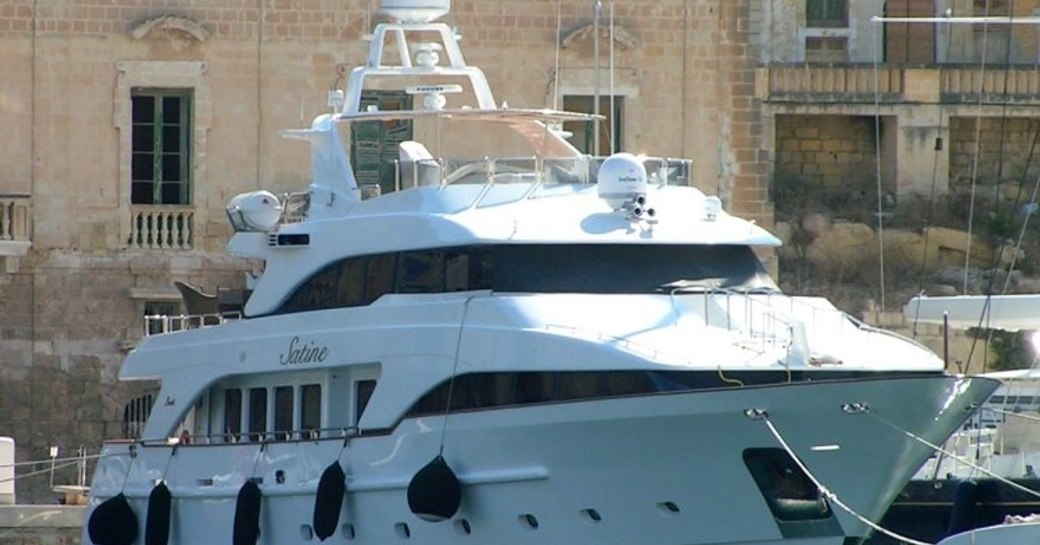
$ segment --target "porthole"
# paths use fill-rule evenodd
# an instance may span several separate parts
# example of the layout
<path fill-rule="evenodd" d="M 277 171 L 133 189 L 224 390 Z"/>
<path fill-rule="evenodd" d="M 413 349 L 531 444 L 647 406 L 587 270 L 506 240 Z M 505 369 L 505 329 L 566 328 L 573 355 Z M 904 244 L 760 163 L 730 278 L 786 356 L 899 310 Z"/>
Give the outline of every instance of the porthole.
<path fill-rule="evenodd" d="M 410 529 L 407 523 L 395 523 L 395 531 L 400 538 L 405 539 L 410 539 Z"/>
<path fill-rule="evenodd" d="M 301 540 L 306 541 L 311 541 L 314 535 L 313 530 L 310 525 L 304 524 L 300 526 L 300 534 Z"/>
<path fill-rule="evenodd" d="M 470 535 L 472 532 L 471 526 L 467 519 L 459 519 L 454 522 L 454 526 L 458 532 L 464 535 Z"/>
<path fill-rule="evenodd" d="M 341 525 L 341 532 L 345 540 L 349 541 L 354 540 L 356 536 L 355 531 L 354 525 L 350 523 L 345 523 Z"/>
<path fill-rule="evenodd" d="M 589 508 L 580 510 L 581 517 L 590 522 L 596 523 L 601 522 L 602 518 L 599 512 L 596 509 Z"/>
<path fill-rule="evenodd" d="M 519 516 L 519 522 L 524 526 L 530 529 L 538 529 L 539 525 L 538 519 L 532 514 L 524 514 Z"/>
<path fill-rule="evenodd" d="M 658 509 L 662 512 L 669 515 L 673 515 L 677 514 L 681 511 L 679 507 L 676 503 L 669 501 L 665 501 L 657 504 Z"/>

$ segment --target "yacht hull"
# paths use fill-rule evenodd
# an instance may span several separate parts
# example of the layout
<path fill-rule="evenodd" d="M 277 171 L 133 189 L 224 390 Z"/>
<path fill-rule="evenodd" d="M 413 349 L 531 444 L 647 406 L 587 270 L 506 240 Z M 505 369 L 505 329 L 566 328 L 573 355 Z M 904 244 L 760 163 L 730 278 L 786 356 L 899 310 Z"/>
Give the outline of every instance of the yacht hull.
<path fill-rule="evenodd" d="M 238 491 L 248 478 L 258 482 L 263 495 L 260 517 L 260 543 L 284 545 L 318 542 L 312 526 L 316 488 L 323 469 L 338 459 L 347 474 L 346 495 L 332 543 L 385 543 L 406 540 L 412 543 L 591 544 L 825 543 L 839 545 L 868 534 L 868 527 L 832 504 L 829 516 L 807 520 L 782 520 L 773 515 L 744 458 L 749 449 L 781 449 L 766 419 L 816 478 L 859 514 L 876 521 L 931 452 L 903 430 L 937 444 L 956 429 L 998 384 L 990 379 L 938 376 L 810 382 L 557 403 L 404 419 L 394 428 L 343 440 L 339 438 L 268 443 L 196 444 L 177 447 L 108 443 L 95 471 L 90 509 L 123 491 L 139 521 L 139 539 L 144 535 L 148 496 L 155 482 L 164 478 L 172 493 L 170 544 L 230 543 Z M 462 483 L 462 505 L 451 521 L 424 522 L 409 511 L 405 493 L 414 474 L 441 452 Z M 749 409 L 765 412 L 767 418 L 746 414 Z"/>

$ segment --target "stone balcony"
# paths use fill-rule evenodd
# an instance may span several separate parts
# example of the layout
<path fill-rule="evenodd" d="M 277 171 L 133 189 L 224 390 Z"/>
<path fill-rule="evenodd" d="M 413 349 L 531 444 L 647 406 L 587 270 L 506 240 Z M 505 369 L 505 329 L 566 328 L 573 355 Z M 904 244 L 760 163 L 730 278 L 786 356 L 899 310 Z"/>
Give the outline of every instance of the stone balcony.
<path fill-rule="evenodd" d="M 31 197 L 27 195 L 15 194 L 0 194 L 0 266 L 0 270 L 14 273 L 17 269 L 18 258 L 27 254 L 32 245 L 31 241 L 32 231 Z"/>
<path fill-rule="evenodd" d="M 976 105 L 980 103 L 988 105 L 1033 106 L 1040 105 L 1040 72 L 1031 66 L 1014 66 L 1005 72 L 1004 67 L 993 67 L 983 72 L 978 65 L 941 65 L 902 67 L 866 64 L 800 64 L 796 65 L 771 65 L 758 68 L 756 76 L 756 97 L 768 103 L 818 104 L 823 105 L 852 104 L 919 104 Z"/>
<path fill-rule="evenodd" d="M 151 205 L 135 205 L 130 208 L 131 216 L 128 246 L 135 249 L 162 250 L 190 250 L 194 247 L 195 231 L 195 210 L 193 206 Z"/>

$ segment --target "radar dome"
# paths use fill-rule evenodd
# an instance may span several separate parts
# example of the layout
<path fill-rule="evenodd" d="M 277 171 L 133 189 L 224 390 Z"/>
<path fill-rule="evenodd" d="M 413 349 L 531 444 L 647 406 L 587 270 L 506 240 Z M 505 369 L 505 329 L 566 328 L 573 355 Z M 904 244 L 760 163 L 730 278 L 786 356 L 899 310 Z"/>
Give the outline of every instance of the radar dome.
<path fill-rule="evenodd" d="M 597 179 L 597 190 L 599 197 L 605 200 L 616 210 L 640 198 L 645 198 L 647 187 L 647 172 L 642 160 L 633 154 L 624 152 L 614 154 L 605 159 L 599 169 Z"/>
<path fill-rule="evenodd" d="M 281 217 L 282 206 L 277 197 L 268 191 L 263 190 L 236 195 L 229 203 L 226 208 L 229 219 L 235 231 L 258 231 L 262 232 L 271 231 L 277 227 Z"/>
<path fill-rule="evenodd" d="M 381 12 L 404 23 L 426 23 L 434 21 L 450 12 L 450 0 L 381 0 Z"/>

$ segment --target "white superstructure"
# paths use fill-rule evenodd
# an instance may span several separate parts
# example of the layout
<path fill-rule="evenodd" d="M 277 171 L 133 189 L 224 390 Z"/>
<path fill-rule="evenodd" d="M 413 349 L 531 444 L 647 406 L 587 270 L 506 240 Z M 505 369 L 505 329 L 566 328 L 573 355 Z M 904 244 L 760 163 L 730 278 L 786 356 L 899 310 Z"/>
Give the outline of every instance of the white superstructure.
<path fill-rule="evenodd" d="M 620 154 L 606 160 L 580 155 L 550 123 L 588 118 L 582 114 L 498 108 L 481 70 L 465 64 L 454 32 L 419 15 L 377 27 L 367 63 L 351 72 L 345 94 L 332 93 L 334 111 L 287 135 L 311 143 L 314 174 L 304 205 L 294 207 L 257 193 L 235 200 L 228 213 L 239 227 L 228 250 L 265 263 L 241 320 L 148 337 L 125 359 L 121 379 L 162 381 L 142 439 L 108 444 L 94 474 L 85 543 L 168 542 L 182 544 L 420 543 L 425 544 L 845 543 L 868 532 L 866 524 L 825 498 L 793 458 L 858 514 L 874 521 L 931 452 L 911 436 L 939 443 L 961 424 L 997 384 L 992 380 L 945 376 L 939 358 L 916 343 L 857 322 L 820 298 L 786 296 L 767 275 L 751 248 L 780 244 L 769 232 L 723 212 L 720 201 L 689 186 L 690 163 Z M 402 143 L 396 191 L 364 201 L 339 133 L 347 123 L 392 121 L 431 125 L 432 141 Z M 451 142 L 478 146 L 471 137 L 435 131 L 458 123 L 482 124 L 529 146 L 527 155 L 460 160 L 434 157 Z M 361 107 L 362 88 L 373 80 L 399 80 L 423 108 L 388 112 Z M 282 223 L 265 230 L 274 210 L 283 210 Z M 398 64 L 386 64 L 383 48 L 390 47 Z"/>

